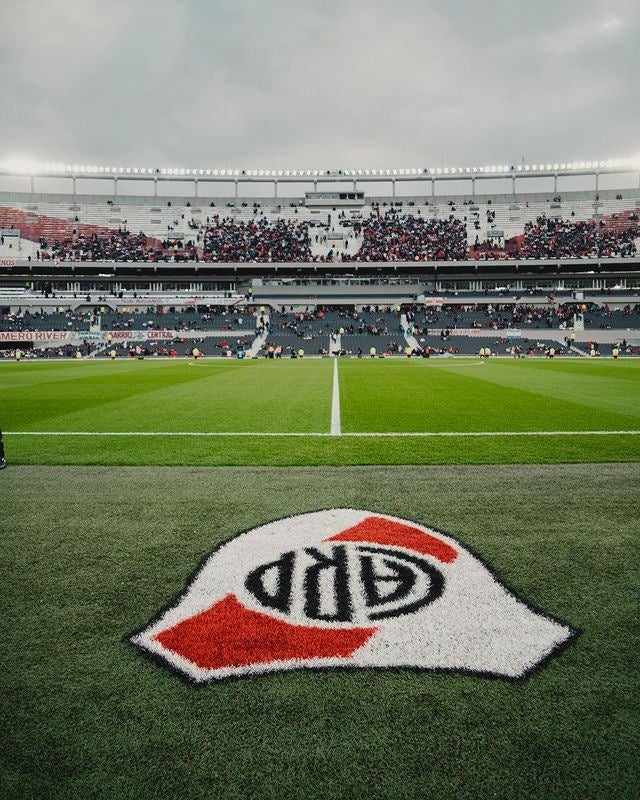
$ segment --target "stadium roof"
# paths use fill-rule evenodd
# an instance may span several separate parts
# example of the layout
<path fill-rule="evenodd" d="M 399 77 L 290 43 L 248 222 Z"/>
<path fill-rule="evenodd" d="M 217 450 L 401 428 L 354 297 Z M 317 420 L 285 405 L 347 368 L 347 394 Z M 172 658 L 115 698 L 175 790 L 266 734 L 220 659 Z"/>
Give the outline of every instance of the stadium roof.
<path fill-rule="evenodd" d="M 535 164 L 393 168 L 369 169 L 288 169 L 284 170 L 225 168 L 192 168 L 125 166 L 103 166 L 55 162 L 35 163 L 25 161 L 0 163 L 0 174 L 5 176 L 50 177 L 114 178 L 127 180 L 254 181 L 283 181 L 296 182 L 305 181 L 332 182 L 344 180 L 370 181 L 393 180 L 454 180 L 467 179 L 590 175 L 620 173 L 640 173 L 640 156 L 629 158 L 585 161 L 534 163 Z"/>

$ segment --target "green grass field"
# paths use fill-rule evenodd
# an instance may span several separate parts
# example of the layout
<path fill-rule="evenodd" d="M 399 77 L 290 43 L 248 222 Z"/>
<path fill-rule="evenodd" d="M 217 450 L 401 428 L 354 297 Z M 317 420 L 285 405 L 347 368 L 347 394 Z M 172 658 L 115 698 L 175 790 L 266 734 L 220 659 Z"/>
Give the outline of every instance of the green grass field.
<path fill-rule="evenodd" d="M 316 465 L 434 463 L 527 463 L 640 460 L 640 362 L 467 360 L 433 361 L 352 360 L 339 362 L 341 436 L 330 436 L 334 365 L 329 359 L 273 362 L 202 361 L 197 363 L 160 361 L 78 362 L 0 364 L 1 420 L 13 462 L 25 464 L 220 465 Z M 428 433 L 519 433 L 543 431 L 558 434 L 541 436 L 413 436 Z M 132 436 L 37 436 L 33 433 L 127 433 Z M 161 434 L 226 434 L 222 436 L 165 436 Z M 603 435 L 584 435 L 591 431 L 616 432 Z"/>
<path fill-rule="evenodd" d="M 637 797 L 640 683 L 638 679 L 640 570 L 640 406 L 640 363 L 603 361 L 344 361 L 339 363 L 340 435 L 332 435 L 333 362 L 327 360 L 271 362 L 79 362 L 0 363 L 0 421 L 10 466 L 0 473 L 1 569 L 5 605 L 0 621 L 3 698 L 1 705 L 0 796 L 8 798 L 236 798 L 501 799 L 618 800 Z M 123 640 L 178 594 L 203 556 L 240 531 L 296 513 L 346 506 L 392 515 L 448 532 L 483 558 L 503 581 L 528 602 L 581 632 L 567 649 L 525 680 L 518 682 L 459 674 L 416 673 L 410 670 L 306 671 L 251 677 L 194 688 Z"/>

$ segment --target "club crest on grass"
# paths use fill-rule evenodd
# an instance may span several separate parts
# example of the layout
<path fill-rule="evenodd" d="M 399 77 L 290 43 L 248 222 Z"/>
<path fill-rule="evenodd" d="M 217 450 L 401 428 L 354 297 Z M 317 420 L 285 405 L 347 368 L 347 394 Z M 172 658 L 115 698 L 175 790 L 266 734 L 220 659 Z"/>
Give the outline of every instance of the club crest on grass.
<path fill-rule="evenodd" d="M 407 520 L 363 510 L 329 509 L 277 520 L 240 534 L 213 550 L 188 582 L 185 591 L 128 640 L 154 658 L 195 684 L 230 678 L 301 669 L 342 668 L 408 668 L 437 672 L 459 672 L 513 679 L 525 677 L 565 647 L 578 632 L 529 605 L 506 587 L 481 559 L 449 535 Z"/>

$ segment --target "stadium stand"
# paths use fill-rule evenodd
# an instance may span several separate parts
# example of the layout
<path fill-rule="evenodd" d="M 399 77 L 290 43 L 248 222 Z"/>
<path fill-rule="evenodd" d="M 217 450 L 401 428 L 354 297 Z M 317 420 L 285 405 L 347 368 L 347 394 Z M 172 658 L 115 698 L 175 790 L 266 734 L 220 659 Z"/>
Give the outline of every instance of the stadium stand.
<path fill-rule="evenodd" d="M 215 216 L 212 224 L 205 228 L 203 236 L 203 260 L 221 262 L 270 262 L 277 261 L 290 262 L 311 260 L 310 242 L 307 224 L 281 220 L 271 222 L 264 218 L 247 222 L 238 222 L 231 219 L 221 219 Z"/>
<path fill-rule="evenodd" d="M 390 203 L 372 200 L 369 208 L 358 214 L 308 208 L 298 204 L 216 202 L 207 209 L 191 207 L 190 203 L 162 206 L 156 197 L 143 203 L 127 201 L 84 202 L 43 200 L 0 202 L 0 228 L 19 230 L 21 239 L 37 243 L 36 259 L 67 261 L 200 261 L 221 263 L 312 262 L 348 262 L 451 261 L 473 259 L 628 257 L 636 255 L 639 232 L 640 198 L 602 198 L 555 198 L 542 201 L 508 202 L 501 200 L 436 202 L 421 198 Z"/>
<path fill-rule="evenodd" d="M 261 349 L 260 353 L 268 357 L 275 355 L 279 347 L 282 356 L 286 357 L 303 350 L 305 355 L 328 355 L 329 349 L 329 337 L 324 335 L 312 336 L 301 336 L 285 329 L 269 333 Z"/>
<path fill-rule="evenodd" d="M 466 227 L 464 222 L 452 215 L 443 220 L 403 214 L 392 208 L 379 217 L 377 210 L 362 228 L 363 241 L 361 246 L 352 259 L 358 261 L 381 261 L 463 260 L 468 258 Z M 345 255 L 342 260 L 351 260 L 351 256 Z M 358 231 L 361 223 L 354 223 Z"/>
<path fill-rule="evenodd" d="M 49 312 L 41 311 L 33 313 L 26 309 L 23 313 L 8 313 L 0 314 L 0 330 L 9 332 L 20 331 L 88 331 L 95 320 L 94 314 L 75 314 L 70 311 L 62 312 Z"/>
<path fill-rule="evenodd" d="M 513 355 L 515 347 L 520 354 L 531 356 L 546 355 L 551 347 L 557 356 L 569 354 L 567 346 L 555 340 L 524 336 L 520 338 L 511 340 L 504 337 L 476 337 L 456 335 L 453 333 L 443 338 L 434 336 L 418 336 L 418 342 L 423 349 L 428 348 L 432 354 L 471 355 L 478 355 L 481 349 L 489 349 L 492 355 Z"/>
<path fill-rule="evenodd" d="M 206 306 L 200 306 L 179 311 L 162 307 L 136 312 L 105 312 L 101 314 L 101 324 L 103 329 L 121 330 L 126 329 L 141 329 L 162 328 L 174 330 L 205 330 L 238 331 L 253 334 L 256 329 L 264 325 L 264 318 L 254 307 Z"/>
<path fill-rule="evenodd" d="M 352 335 L 346 335 L 341 337 L 341 347 L 340 351 L 341 355 L 356 355 L 360 354 L 364 357 L 369 356 L 372 348 L 375 350 L 376 355 L 403 355 L 407 346 L 407 341 L 403 335 L 399 333 L 369 334 L 356 334 Z"/>
<path fill-rule="evenodd" d="M 191 356 L 195 347 L 204 356 L 217 356 L 228 357 L 237 355 L 238 349 L 247 350 L 251 345 L 254 337 L 238 338 L 230 337 L 201 337 L 175 338 L 171 340 L 161 340 L 129 341 L 115 343 L 98 353 L 96 357 L 108 358 L 112 349 L 116 351 L 116 357 L 136 358 L 140 355 L 144 357 L 178 357 Z"/>

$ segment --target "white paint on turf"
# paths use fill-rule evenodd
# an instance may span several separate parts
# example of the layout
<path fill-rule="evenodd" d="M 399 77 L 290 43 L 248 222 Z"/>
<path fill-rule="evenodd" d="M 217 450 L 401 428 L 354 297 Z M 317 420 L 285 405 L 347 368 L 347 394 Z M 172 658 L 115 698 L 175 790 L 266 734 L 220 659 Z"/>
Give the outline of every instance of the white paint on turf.
<path fill-rule="evenodd" d="M 137 437 L 302 437 L 328 437 L 336 434 L 324 432 L 276 432 L 230 431 L 4 431 L 5 436 L 100 436 Z M 555 436 L 600 436 L 623 435 L 640 435 L 640 430 L 561 430 L 557 431 L 465 431 L 461 432 L 451 431 L 416 432 L 340 432 L 339 436 L 348 437 L 378 438 L 413 437 L 500 437 Z"/>
<path fill-rule="evenodd" d="M 335 435 L 340 436 L 341 434 L 340 397 L 339 388 L 338 365 L 338 359 L 334 357 L 333 378 L 332 403 L 331 416 L 331 435 Z"/>
<path fill-rule="evenodd" d="M 132 643 L 194 683 L 300 669 L 408 667 L 421 670 L 471 673 L 511 679 L 523 678 L 560 652 L 578 634 L 567 625 L 533 608 L 510 591 L 479 557 L 448 535 L 414 522 L 364 510 L 336 508 L 273 521 L 240 534 L 217 547 L 198 569 L 178 598 L 174 598 L 145 626 L 128 637 Z"/>

